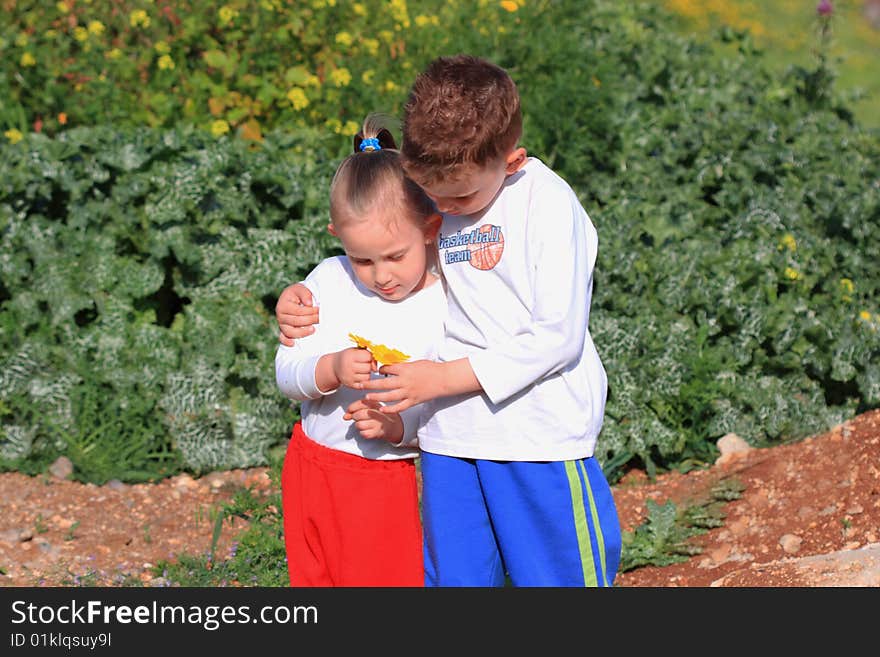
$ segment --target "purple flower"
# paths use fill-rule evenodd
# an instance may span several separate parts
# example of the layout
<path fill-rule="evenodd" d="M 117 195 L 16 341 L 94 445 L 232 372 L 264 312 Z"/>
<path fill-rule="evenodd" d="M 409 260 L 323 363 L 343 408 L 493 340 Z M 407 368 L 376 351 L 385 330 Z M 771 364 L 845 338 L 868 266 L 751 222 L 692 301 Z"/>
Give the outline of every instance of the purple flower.
<path fill-rule="evenodd" d="M 826 17 L 830 16 L 833 12 L 833 6 L 831 0 L 821 0 L 816 7 L 817 14 L 822 17 Z"/>

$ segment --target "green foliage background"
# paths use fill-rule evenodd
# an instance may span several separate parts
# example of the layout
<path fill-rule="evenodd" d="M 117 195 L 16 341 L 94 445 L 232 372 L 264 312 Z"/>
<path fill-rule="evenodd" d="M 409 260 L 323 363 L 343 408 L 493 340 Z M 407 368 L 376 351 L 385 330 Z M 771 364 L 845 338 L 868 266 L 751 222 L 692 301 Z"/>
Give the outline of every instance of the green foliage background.
<path fill-rule="evenodd" d="M 0 467 L 37 472 L 60 453 L 69 455 L 83 480 L 145 479 L 185 469 L 199 471 L 264 464 L 272 448 L 283 444 L 296 414 L 276 390 L 272 362 L 277 341 L 273 310 L 279 291 L 337 248 L 324 230 L 328 179 L 348 146 L 352 125 L 375 109 L 396 113 L 415 72 L 436 55 L 471 51 L 509 69 L 524 96 L 525 146 L 573 184 L 597 227 L 601 241 L 590 327 L 608 372 L 611 390 L 598 455 L 612 479 L 628 465 L 687 468 L 712 457 L 716 438 L 732 430 L 758 445 L 796 439 L 880 404 L 880 149 L 876 132 L 859 125 L 835 89 L 827 61 L 774 74 L 744 34 L 724 29 L 716 34 L 732 54 L 718 59 L 706 46 L 675 34 L 668 17 L 654 6 L 605 1 L 471 2 L 229 2 L 237 14 L 226 24 L 212 3 L 164 2 L 180 23 L 155 4 L 117 1 L 109 14 L 94 3 L 75 3 L 68 11 L 12 2 L 0 25 L 0 125 L 6 132 L 0 162 Z M 298 110 L 287 95 L 296 86 L 309 102 Z M 135 10 L 147 10 L 151 25 L 131 25 Z M 176 66 L 158 68 L 164 47 Z M 106 29 L 99 35 L 88 30 L 98 17 Z M 38 64 L 21 66 L 26 51 Z"/>

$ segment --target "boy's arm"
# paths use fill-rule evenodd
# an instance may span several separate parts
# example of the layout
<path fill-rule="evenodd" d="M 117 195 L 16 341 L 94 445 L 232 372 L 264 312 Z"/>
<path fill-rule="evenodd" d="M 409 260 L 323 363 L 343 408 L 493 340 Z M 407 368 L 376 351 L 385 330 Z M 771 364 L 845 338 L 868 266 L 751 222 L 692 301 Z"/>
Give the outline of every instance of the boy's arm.
<path fill-rule="evenodd" d="M 497 343 L 470 355 L 470 364 L 485 393 L 494 404 L 499 404 L 533 384 L 566 369 L 581 359 L 588 334 L 588 325 L 593 283 L 593 272 L 597 256 L 598 240 L 595 228 L 574 194 L 562 194 L 556 191 L 539 196 L 539 202 L 531 208 L 529 240 L 529 248 L 535 250 L 531 258 L 534 263 L 533 305 L 529 324 L 506 341 Z"/>
<path fill-rule="evenodd" d="M 372 379 L 356 387 L 361 389 L 380 390 L 365 395 L 365 400 L 397 403 L 381 407 L 384 413 L 401 413 L 420 403 L 436 398 L 479 391 L 482 387 L 471 366 L 468 357 L 442 363 L 426 360 L 420 360 L 381 367 L 379 371 L 384 374 L 393 375 L 383 379 Z"/>

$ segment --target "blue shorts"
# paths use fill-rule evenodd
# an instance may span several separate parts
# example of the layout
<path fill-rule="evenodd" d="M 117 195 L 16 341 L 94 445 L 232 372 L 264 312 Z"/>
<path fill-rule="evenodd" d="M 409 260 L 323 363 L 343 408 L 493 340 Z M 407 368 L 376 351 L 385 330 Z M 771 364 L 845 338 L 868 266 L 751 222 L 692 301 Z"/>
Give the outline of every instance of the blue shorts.
<path fill-rule="evenodd" d="M 621 546 L 620 524 L 610 488 L 598 462 L 593 457 L 569 461 L 533 462 L 499 461 L 460 458 L 421 452 L 426 586 L 504 586 L 506 576 L 514 586 L 612 586 L 619 565 Z"/>

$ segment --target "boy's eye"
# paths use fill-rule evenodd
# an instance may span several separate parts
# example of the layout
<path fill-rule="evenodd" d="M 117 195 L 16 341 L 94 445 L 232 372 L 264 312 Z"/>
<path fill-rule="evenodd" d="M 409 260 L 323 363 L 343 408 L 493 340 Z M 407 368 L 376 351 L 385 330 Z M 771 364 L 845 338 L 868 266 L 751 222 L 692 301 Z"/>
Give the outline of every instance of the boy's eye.
<path fill-rule="evenodd" d="M 402 259 L 404 255 L 403 253 L 399 253 L 401 254 L 396 254 L 389 256 L 389 260 L 394 261 L 398 261 Z"/>
<path fill-rule="evenodd" d="M 351 260 L 354 264 L 359 265 L 366 265 L 370 263 L 370 260 L 366 259 L 351 258 Z"/>

